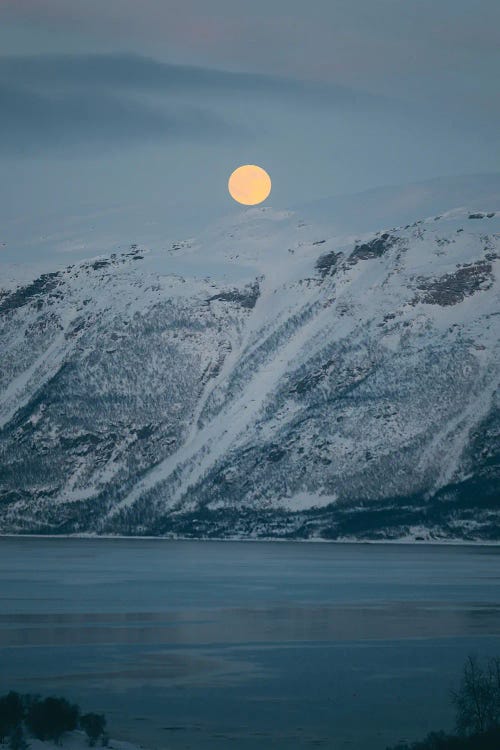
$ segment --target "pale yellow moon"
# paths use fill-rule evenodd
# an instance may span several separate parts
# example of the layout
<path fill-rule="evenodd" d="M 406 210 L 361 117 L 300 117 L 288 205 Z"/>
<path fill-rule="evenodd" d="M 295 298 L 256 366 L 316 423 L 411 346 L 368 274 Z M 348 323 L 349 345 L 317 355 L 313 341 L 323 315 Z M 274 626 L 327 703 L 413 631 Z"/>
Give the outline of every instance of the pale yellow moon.
<path fill-rule="evenodd" d="M 230 194 L 235 201 L 245 205 L 255 205 L 264 201 L 269 195 L 271 191 L 271 180 L 269 175 L 265 170 L 258 166 L 254 165 L 243 165 L 234 170 L 228 181 L 228 189 Z"/>

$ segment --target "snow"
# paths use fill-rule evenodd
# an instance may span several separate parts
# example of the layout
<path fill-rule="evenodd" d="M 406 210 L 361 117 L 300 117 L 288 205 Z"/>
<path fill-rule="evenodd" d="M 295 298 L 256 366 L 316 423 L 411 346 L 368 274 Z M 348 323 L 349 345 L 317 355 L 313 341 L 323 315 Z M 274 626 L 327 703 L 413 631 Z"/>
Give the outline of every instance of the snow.
<path fill-rule="evenodd" d="M 320 495 L 304 492 L 288 497 L 282 498 L 279 504 L 281 506 L 285 509 L 291 511 L 296 511 L 307 510 L 313 508 L 322 508 L 332 504 L 337 500 L 337 496 Z"/>
<path fill-rule="evenodd" d="M 0 416 L 13 452 L 19 433 L 9 433 L 14 417 L 26 406 L 35 451 L 61 451 L 60 439 L 76 445 L 73 454 L 63 451 L 64 474 L 49 493 L 46 477 L 36 488 L 41 510 L 49 497 L 52 508 L 110 496 L 99 521 L 107 528 L 136 504 L 150 508 L 151 515 L 195 510 L 217 471 L 236 494 L 249 476 L 252 481 L 247 495 L 238 495 L 238 503 L 301 512 L 371 493 L 374 498 L 421 491 L 431 493 L 464 477 L 464 457 L 472 433 L 490 412 L 499 383 L 498 322 L 500 215 L 471 221 L 468 209 L 455 210 L 390 231 L 391 244 L 379 257 L 351 258 L 354 248 L 373 239 L 373 234 L 340 235 L 306 224 L 295 213 L 256 208 L 209 227 L 203 235 L 164 248 L 128 248 L 110 257 L 101 255 L 62 272 L 59 298 L 47 297 L 41 313 L 28 304 L 15 312 L 2 340 L 7 348 L 6 385 L 0 396 Z M 483 260 L 489 253 L 493 269 L 492 282 L 453 305 L 431 304 L 422 297 L 421 286 Z M 48 404 L 36 405 L 36 398 L 58 378 L 65 364 L 75 365 L 74 381 L 64 381 L 70 405 L 60 404 L 60 416 Z M 259 294 L 254 307 L 209 298 L 243 288 L 250 282 L 258 282 Z M 322 278 L 315 266 L 318 257 L 333 250 L 340 258 L 336 272 Z M 47 343 L 38 352 L 30 348 L 41 343 L 34 326 L 48 325 Z M 270 462 L 266 456 L 278 444 L 285 458 Z M 211 508 L 227 508 L 227 500 L 214 499 Z M 151 433 L 151 442 L 136 437 L 144 428 Z M 244 462 L 257 451 L 258 459 L 251 465 Z M 298 476 L 302 462 L 308 467 L 304 476 Z M 5 288 L 13 289 L 12 273 Z"/>
<path fill-rule="evenodd" d="M 88 750 L 89 747 L 85 733 L 76 729 L 75 731 L 65 733 L 62 738 L 62 745 L 57 745 L 51 741 L 42 741 L 32 737 L 26 737 L 31 750 L 61 750 L 61 746 L 65 750 Z M 111 750 L 138 750 L 143 747 L 126 741 L 113 739 L 110 739 L 107 747 Z M 95 747 L 97 749 L 100 747 L 99 742 Z"/>
<path fill-rule="evenodd" d="M 389 284 L 391 306 L 401 291 L 401 273 L 385 282 L 389 262 L 386 256 L 358 264 L 347 270 L 337 286 L 339 290 L 336 301 L 313 312 L 306 323 L 274 349 L 271 363 L 265 359 L 254 369 L 243 390 L 218 417 L 200 428 L 198 421 L 208 400 L 221 382 L 228 381 L 243 357 L 249 356 L 262 339 L 263 330 L 268 333 L 271 320 L 277 328 L 282 317 L 298 311 L 291 306 L 290 290 L 311 263 L 309 252 L 283 264 L 284 249 L 290 247 L 312 250 L 315 240 L 297 242 L 293 216 L 255 208 L 235 227 L 223 228 L 221 236 L 210 235 L 207 241 L 216 249 L 216 257 L 231 259 L 226 248 L 228 237 L 238 245 L 238 258 L 255 264 L 256 270 L 263 275 L 261 294 L 239 346 L 234 342 L 222 369 L 200 400 L 186 441 L 177 453 L 156 465 L 134 488 L 131 493 L 110 511 L 110 517 L 135 503 L 138 498 L 180 471 L 184 478 L 170 496 L 168 507 L 176 507 L 190 487 L 194 487 L 236 444 L 245 442 L 247 430 L 257 421 L 282 380 L 306 349 L 309 357 L 322 348 L 328 321 L 341 301 L 346 302 L 340 291 L 345 288 L 353 306 L 352 288 L 356 286 L 356 315 L 345 317 L 328 331 L 330 342 L 346 338 L 360 325 L 367 325 L 380 315 L 380 290 L 384 282 Z M 443 435 L 437 435 L 422 456 L 420 464 L 424 473 L 428 459 L 434 462 L 438 443 L 443 443 L 447 461 L 435 486 L 441 486 L 454 477 L 470 431 L 487 412 L 497 380 L 493 379 L 477 398 L 469 404 L 465 413 L 448 423 Z M 467 220 L 468 211 L 454 211 L 438 222 L 433 218 L 421 221 L 416 240 L 404 256 L 405 271 L 410 276 L 436 270 L 436 235 L 444 233 Z M 469 260 L 477 245 L 473 231 L 454 240 L 453 255 L 439 262 L 439 274 L 455 270 L 457 261 Z M 428 305 L 423 320 L 425 329 L 431 314 L 437 324 L 449 325 L 454 315 L 463 320 L 468 305 L 481 305 L 482 301 L 477 296 L 473 301 L 465 300 L 459 309 L 437 308 L 429 312 Z M 316 305 L 322 296 L 317 286 L 303 291 L 299 299 L 300 310 Z M 312 507 L 311 495 L 301 494 L 293 501 L 283 498 L 281 502 L 289 508 Z M 386 335 L 381 342 L 392 352 L 396 352 L 401 342 L 400 332 Z M 270 243 L 268 221 L 279 224 L 279 232 Z M 263 429 L 261 438 L 269 437 L 276 426 L 276 421 Z M 420 233 L 429 226 L 432 230 L 420 242 Z M 398 235 L 410 239 L 412 231 Z M 315 495 L 315 505 L 322 505 L 321 499 Z M 450 435 L 456 431 L 456 436 L 450 444 Z"/>
<path fill-rule="evenodd" d="M 30 397 L 30 385 L 35 379 L 38 387 L 49 379 L 59 369 L 65 350 L 64 334 L 60 334 L 46 351 L 31 364 L 28 368 L 13 379 L 2 395 L 2 401 L 0 405 L 0 428 L 6 424 L 22 406 L 26 404 Z"/>

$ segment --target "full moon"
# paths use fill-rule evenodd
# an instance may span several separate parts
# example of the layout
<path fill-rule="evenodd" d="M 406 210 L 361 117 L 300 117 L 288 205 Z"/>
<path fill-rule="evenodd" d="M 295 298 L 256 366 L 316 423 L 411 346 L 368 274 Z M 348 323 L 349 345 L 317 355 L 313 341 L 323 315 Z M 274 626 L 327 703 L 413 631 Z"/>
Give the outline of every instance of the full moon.
<path fill-rule="evenodd" d="M 237 168 L 231 175 L 228 182 L 228 189 L 230 194 L 235 201 L 245 205 L 255 205 L 264 201 L 269 195 L 271 191 L 271 181 L 270 177 L 266 171 L 260 167 L 255 165 L 244 165 Z"/>

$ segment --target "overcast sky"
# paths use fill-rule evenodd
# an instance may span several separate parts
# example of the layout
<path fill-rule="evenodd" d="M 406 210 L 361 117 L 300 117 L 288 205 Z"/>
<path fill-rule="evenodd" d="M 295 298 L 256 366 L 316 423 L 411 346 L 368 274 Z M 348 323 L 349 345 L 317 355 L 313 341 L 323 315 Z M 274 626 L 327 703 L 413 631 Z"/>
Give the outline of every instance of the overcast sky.
<path fill-rule="evenodd" d="M 270 204 L 278 208 L 327 196 L 443 175 L 497 171 L 500 166 L 500 98 L 497 93 L 500 68 L 500 3 L 496 0 L 256 0 L 80 0 L 0 0 L 0 232 L 8 239 L 9 253 L 15 252 L 16 237 L 43 228 L 46 245 L 32 252 L 48 252 L 54 223 L 88 214 L 115 217 L 113 227 L 104 218 L 99 226 L 115 238 L 121 222 L 123 236 L 138 240 L 146 225 L 168 227 L 172 234 L 183 234 L 236 209 L 227 195 L 227 176 L 241 163 L 258 163 L 268 169 L 274 182 Z"/>

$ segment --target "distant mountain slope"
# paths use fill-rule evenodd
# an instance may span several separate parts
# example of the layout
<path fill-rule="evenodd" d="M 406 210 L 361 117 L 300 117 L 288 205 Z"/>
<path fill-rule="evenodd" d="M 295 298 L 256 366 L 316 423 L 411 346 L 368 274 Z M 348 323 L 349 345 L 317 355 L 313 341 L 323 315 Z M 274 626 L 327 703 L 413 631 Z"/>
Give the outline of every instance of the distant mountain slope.
<path fill-rule="evenodd" d="M 338 232 L 373 231 L 413 222 L 416 217 L 425 217 L 443 213 L 458 207 L 464 207 L 472 211 L 500 205 L 500 173 L 443 177 L 414 183 L 377 188 L 354 194 L 321 199 L 302 205 L 297 209 L 307 220 L 328 225 Z"/>
<path fill-rule="evenodd" d="M 303 538 L 395 538 L 500 539 L 499 289 L 500 213 L 462 210 L 352 240 L 331 239 L 289 213 L 251 209 L 234 225 L 219 225 L 195 242 L 178 243 L 162 254 L 137 249 L 82 263 L 0 291 L 0 531 L 9 532 L 67 533 L 71 532 Z"/>

